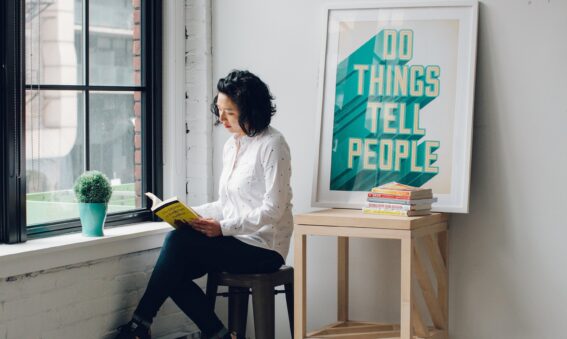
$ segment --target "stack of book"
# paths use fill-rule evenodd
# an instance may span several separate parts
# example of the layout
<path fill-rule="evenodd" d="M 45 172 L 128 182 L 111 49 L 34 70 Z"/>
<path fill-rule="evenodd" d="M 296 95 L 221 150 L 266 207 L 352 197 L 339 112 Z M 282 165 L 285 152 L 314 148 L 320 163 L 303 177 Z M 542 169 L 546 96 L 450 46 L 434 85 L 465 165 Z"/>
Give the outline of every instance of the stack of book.
<path fill-rule="evenodd" d="M 431 214 L 431 205 L 438 200 L 433 197 L 432 190 L 400 184 L 395 182 L 391 182 L 374 188 L 368 194 L 366 206 L 362 209 L 363 213 L 385 215 L 408 216 L 419 216 Z"/>

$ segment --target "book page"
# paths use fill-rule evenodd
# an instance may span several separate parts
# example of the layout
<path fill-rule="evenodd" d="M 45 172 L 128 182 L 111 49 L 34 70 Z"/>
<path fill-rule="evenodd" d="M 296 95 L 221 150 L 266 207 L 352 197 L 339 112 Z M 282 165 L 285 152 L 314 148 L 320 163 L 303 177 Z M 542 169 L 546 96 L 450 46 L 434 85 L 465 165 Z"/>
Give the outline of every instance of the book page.
<path fill-rule="evenodd" d="M 145 193 L 145 194 L 152 202 L 151 210 L 153 211 L 157 208 L 159 207 L 159 206 L 162 202 L 159 198 L 152 193 L 150 192 Z"/>

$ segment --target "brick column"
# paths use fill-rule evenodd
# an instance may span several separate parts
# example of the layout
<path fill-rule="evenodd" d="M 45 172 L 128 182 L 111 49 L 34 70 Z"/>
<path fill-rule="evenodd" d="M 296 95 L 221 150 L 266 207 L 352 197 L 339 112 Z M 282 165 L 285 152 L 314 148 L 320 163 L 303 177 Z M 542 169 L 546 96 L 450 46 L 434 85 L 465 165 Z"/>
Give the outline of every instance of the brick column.
<path fill-rule="evenodd" d="M 135 116 L 134 131 L 134 171 L 135 193 L 135 205 L 137 208 L 141 207 L 141 198 L 142 190 L 141 186 L 142 180 L 142 152 L 141 148 L 142 144 L 141 139 L 141 92 L 134 92 L 134 112 Z M 133 67 L 134 85 L 138 86 L 141 85 L 141 13 L 140 0 L 132 0 L 133 14 Z"/>
<path fill-rule="evenodd" d="M 187 33 L 186 42 L 186 112 L 188 128 L 191 132 L 187 134 L 187 158 L 192 160 L 187 162 L 188 203 L 195 205 L 214 200 L 213 195 L 214 178 L 212 166 L 213 143 L 212 136 L 212 115 L 209 111 L 212 100 L 212 89 L 215 88 L 212 82 L 212 70 L 211 39 L 212 35 L 211 20 L 211 0 L 186 0 L 186 27 Z"/>

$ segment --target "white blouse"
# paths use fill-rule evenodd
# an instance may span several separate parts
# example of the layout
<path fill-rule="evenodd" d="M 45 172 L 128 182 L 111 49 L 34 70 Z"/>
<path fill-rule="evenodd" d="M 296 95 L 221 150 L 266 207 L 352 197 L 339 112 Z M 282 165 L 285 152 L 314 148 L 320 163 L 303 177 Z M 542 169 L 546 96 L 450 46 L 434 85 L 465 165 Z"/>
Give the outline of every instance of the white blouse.
<path fill-rule="evenodd" d="M 285 259 L 289 249 L 289 244 L 293 228 L 292 203 L 292 192 L 290 184 L 291 166 L 289 147 L 282 134 L 273 127 L 269 127 L 254 137 L 242 136 L 229 138 L 223 148 L 223 168 L 220 179 L 219 188 L 219 200 L 193 208 L 204 217 L 213 218 L 220 221 L 222 232 L 225 236 L 232 235 L 236 238 L 248 244 L 276 251 Z"/>

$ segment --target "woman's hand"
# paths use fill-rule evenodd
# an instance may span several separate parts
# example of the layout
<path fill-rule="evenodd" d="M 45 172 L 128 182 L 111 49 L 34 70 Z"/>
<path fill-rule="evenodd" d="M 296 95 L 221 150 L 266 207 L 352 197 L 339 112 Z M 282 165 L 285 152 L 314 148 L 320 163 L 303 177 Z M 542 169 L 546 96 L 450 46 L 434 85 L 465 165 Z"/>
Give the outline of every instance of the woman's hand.
<path fill-rule="evenodd" d="M 221 225 L 220 227 L 220 222 L 212 218 L 200 218 L 192 221 L 191 226 L 195 230 L 209 237 L 215 237 L 222 236 Z"/>

